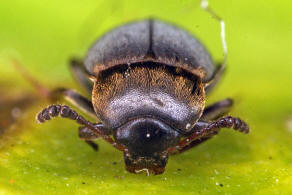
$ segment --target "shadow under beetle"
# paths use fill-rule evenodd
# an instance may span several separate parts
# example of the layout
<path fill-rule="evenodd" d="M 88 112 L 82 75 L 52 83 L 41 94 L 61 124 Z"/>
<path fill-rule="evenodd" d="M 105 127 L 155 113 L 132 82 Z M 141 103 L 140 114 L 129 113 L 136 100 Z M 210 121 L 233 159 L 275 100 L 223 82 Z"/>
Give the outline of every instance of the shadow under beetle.
<path fill-rule="evenodd" d="M 249 126 L 241 119 L 229 116 L 224 116 L 230 109 L 232 105 L 232 99 L 226 99 L 205 108 L 205 96 L 210 90 L 222 72 L 222 67 L 214 65 L 209 54 L 196 38 L 181 29 L 157 20 L 142 20 L 119 27 L 106 34 L 91 47 L 84 61 L 72 60 L 71 67 L 76 78 L 92 95 L 92 101 L 88 100 L 71 89 L 57 89 L 53 93 L 63 95 L 72 103 L 96 118 L 102 123 L 91 123 L 66 105 L 50 105 L 37 115 L 37 120 L 42 123 L 53 117 L 60 116 L 74 120 L 81 125 L 79 129 L 79 136 L 97 150 L 97 145 L 92 141 L 98 138 L 102 138 L 119 150 L 123 152 L 126 170 L 132 173 L 138 173 L 142 171 L 154 174 L 163 174 L 169 155 L 183 152 L 207 140 L 217 133 L 222 128 L 232 128 L 244 133 L 249 133 Z"/>

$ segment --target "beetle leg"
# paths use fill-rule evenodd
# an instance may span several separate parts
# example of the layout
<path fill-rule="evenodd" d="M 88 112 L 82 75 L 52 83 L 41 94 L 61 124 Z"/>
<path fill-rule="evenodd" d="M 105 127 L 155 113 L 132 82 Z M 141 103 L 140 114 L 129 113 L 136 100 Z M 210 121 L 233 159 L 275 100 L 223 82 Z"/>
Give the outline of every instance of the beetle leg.
<path fill-rule="evenodd" d="M 89 129 L 86 127 L 82 126 L 78 128 L 78 132 L 79 138 L 83 140 L 89 145 L 93 148 L 93 150 L 97 151 L 98 149 L 98 144 L 97 144 L 92 141 L 98 139 L 98 136 L 95 134 Z"/>
<path fill-rule="evenodd" d="M 203 114 L 200 119 L 201 120 L 203 121 L 216 120 L 225 115 L 231 108 L 233 104 L 233 100 L 228 98 L 221 101 L 215 103 L 209 106 L 204 109 Z M 215 135 L 218 134 L 219 130 L 217 131 L 214 132 L 214 133 L 197 140 L 195 140 L 188 145 L 183 148 L 175 153 L 173 154 L 181 153 L 186 151 L 192 148 L 197 146 L 202 143 L 203 143 L 211 138 Z"/>
<path fill-rule="evenodd" d="M 92 132 L 93 131 L 84 126 L 82 126 L 78 128 L 78 132 L 79 138 L 83 140 L 88 144 L 95 150 L 98 150 L 98 144 L 92 142 L 100 137 L 96 134 Z M 94 124 L 96 128 L 101 128 L 103 129 L 103 133 L 107 135 L 111 135 L 113 133 L 110 130 L 106 129 L 102 123 L 97 123 L 99 124 Z"/>
<path fill-rule="evenodd" d="M 99 147 L 99 145 L 93 141 L 89 140 L 85 140 L 85 144 L 86 142 L 94 151 L 98 151 Z"/>
<path fill-rule="evenodd" d="M 215 132 L 217 133 L 212 134 L 197 140 L 192 141 L 190 144 L 182 148 L 183 149 L 176 150 L 172 152 L 169 153 L 172 155 L 173 155 L 177 154 L 182 153 L 191 149 L 194 147 L 198 146 L 198 145 L 203 143 L 211 138 L 219 132 Z"/>
<path fill-rule="evenodd" d="M 96 134 L 91 131 L 93 130 L 86 128 L 88 127 L 82 126 L 78 128 L 79 131 L 78 132 L 79 138 L 85 140 L 95 140 L 99 138 L 100 137 Z M 98 123 L 94 124 L 95 127 L 103 130 L 102 131 L 102 132 L 107 135 L 111 135 L 112 132 L 110 130 L 106 129 L 102 123 Z"/>
<path fill-rule="evenodd" d="M 213 136 L 218 134 L 219 130 L 215 131 L 214 132 L 199 139 L 197 139 L 193 141 L 187 145 L 180 149 L 175 150 L 170 152 L 171 155 L 173 155 L 177 154 L 182 153 L 193 148 L 194 147 L 198 146 L 199 144 L 203 143 L 213 137 Z M 204 122 L 198 121 L 200 122 L 197 122 L 194 129 L 200 129 L 205 128 L 208 124 L 208 122 Z"/>
<path fill-rule="evenodd" d="M 225 72 L 225 65 L 222 63 L 221 63 L 217 65 L 217 68 L 214 74 L 213 75 L 211 80 L 206 83 L 205 84 L 205 90 L 206 94 L 209 94 L 210 92 L 214 87 L 220 80 L 222 76 Z"/>
<path fill-rule="evenodd" d="M 57 99 L 61 97 L 59 96 L 63 96 L 64 98 L 75 106 L 82 110 L 84 112 L 95 118 L 96 118 L 96 114 L 94 110 L 93 106 L 90 100 L 74 91 L 75 90 L 63 88 L 57 88 L 50 93 L 50 95 L 52 99 Z"/>
<path fill-rule="evenodd" d="M 58 115 L 64 118 L 68 118 L 69 119 L 74 120 L 79 124 L 83 125 L 84 126 L 90 130 L 99 137 L 100 137 L 112 145 L 119 150 L 126 152 L 127 150 L 124 146 L 116 142 L 108 135 L 104 132 L 103 131 L 104 129 L 90 122 L 85 119 L 75 111 L 65 105 L 50 105 L 49 107 L 45 108 L 37 115 L 36 120 L 41 123 L 43 123 L 48 120 L 49 120 L 53 117 L 57 117 Z"/>
<path fill-rule="evenodd" d="M 211 105 L 206 107 L 203 112 L 202 116 L 201 116 L 200 120 L 207 121 L 212 120 L 216 120 L 223 116 L 230 111 L 231 108 L 233 104 L 233 100 L 228 98 L 223 100 L 222 100 Z"/>
<path fill-rule="evenodd" d="M 74 78 L 76 79 L 78 83 L 80 83 L 83 88 L 88 92 L 91 93 L 93 88 L 93 83 L 91 82 L 90 81 L 88 77 L 89 77 L 89 75 L 85 69 L 82 61 L 74 58 L 70 61 L 70 68 Z"/>
<path fill-rule="evenodd" d="M 168 149 L 168 152 L 171 153 L 171 154 L 182 150 L 194 141 L 199 140 L 214 134 L 218 132 L 221 128 L 233 128 L 233 129 L 243 133 L 249 133 L 249 126 L 243 121 L 241 119 L 229 116 L 226 116 L 214 122 L 204 122 L 200 121 L 196 123 L 195 127 L 193 128 L 194 132 L 190 134 L 187 138 L 182 139 L 177 145 Z"/>

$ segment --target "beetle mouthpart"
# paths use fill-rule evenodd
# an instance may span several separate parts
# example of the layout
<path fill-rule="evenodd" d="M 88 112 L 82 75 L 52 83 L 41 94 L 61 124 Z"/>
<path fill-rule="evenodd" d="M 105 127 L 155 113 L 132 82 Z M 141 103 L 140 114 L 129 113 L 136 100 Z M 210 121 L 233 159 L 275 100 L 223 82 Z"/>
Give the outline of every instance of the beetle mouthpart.
<path fill-rule="evenodd" d="M 128 153 L 124 153 L 125 166 L 127 171 L 133 173 L 137 174 L 141 173 L 146 172 L 147 177 L 148 176 L 151 174 L 157 175 L 161 174 L 165 171 L 165 167 L 167 163 L 168 157 L 167 153 L 161 153 L 160 155 L 154 156 L 149 156 L 145 157 L 134 155 L 132 155 Z"/>

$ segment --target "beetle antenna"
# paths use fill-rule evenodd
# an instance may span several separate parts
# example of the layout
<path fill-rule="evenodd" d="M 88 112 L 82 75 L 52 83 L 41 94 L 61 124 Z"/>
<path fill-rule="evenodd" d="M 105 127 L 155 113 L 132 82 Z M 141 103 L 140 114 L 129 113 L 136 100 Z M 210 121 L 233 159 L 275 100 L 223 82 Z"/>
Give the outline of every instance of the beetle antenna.
<path fill-rule="evenodd" d="M 210 15 L 220 22 L 220 33 L 222 45 L 224 57 L 223 62 L 218 68 L 215 73 L 214 78 L 205 85 L 206 87 L 208 86 L 218 79 L 217 77 L 220 76 L 225 68 L 227 60 L 227 53 L 228 55 L 227 47 L 225 25 L 225 21 L 218 15 L 209 7 L 209 3 L 208 0 L 201 0 L 201 8 L 208 12 Z"/>
<path fill-rule="evenodd" d="M 43 109 L 36 117 L 37 122 L 42 123 L 43 123 L 49 120 L 58 116 L 62 117 L 63 118 L 67 118 L 76 121 L 77 123 L 82 125 L 88 128 L 93 133 L 102 138 L 107 142 L 112 145 L 116 148 L 121 151 L 125 152 L 129 151 L 124 146 L 116 142 L 108 135 L 103 132 L 100 128 L 89 121 L 87 121 L 84 117 L 80 115 L 69 107 L 65 105 L 51 105 Z"/>

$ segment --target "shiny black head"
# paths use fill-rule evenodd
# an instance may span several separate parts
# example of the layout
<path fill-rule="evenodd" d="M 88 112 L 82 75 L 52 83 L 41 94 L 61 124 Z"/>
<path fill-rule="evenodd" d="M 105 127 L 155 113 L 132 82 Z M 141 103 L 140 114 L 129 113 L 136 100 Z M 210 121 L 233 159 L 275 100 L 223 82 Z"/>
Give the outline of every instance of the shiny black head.
<path fill-rule="evenodd" d="M 179 133 L 172 128 L 160 121 L 155 119 L 149 118 L 143 118 L 130 121 L 124 125 L 118 128 L 114 136 L 117 142 L 123 144 L 127 148 L 127 152 L 124 153 L 124 156 L 126 168 L 129 172 L 138 173 L 144 170 L 149 173 L 159 174 L 163 173 L 166 165 L 168 156 L 166 151 L 169 147 L 174 146 L 178 142 L 180 137 Z"/>

